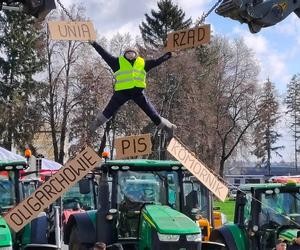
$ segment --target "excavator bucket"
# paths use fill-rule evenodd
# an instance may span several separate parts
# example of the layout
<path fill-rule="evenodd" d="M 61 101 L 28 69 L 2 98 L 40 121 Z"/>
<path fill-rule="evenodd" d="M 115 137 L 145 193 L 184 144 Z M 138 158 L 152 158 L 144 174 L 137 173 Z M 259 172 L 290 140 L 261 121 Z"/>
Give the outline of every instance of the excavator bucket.
<path fill-rule="evenodd" d="M 253 33 L 259 32 L 263 27 L 267 27 L 272 26 L 283 20 L 290 14 L 294 11 L 300 18 L 300 1 L 290 0 L 285 1 L 273 0 L 223 0 L 216 10 L 216 13 L 224 17 L 228 17 L 234 20 L 236 20 L 242 23 L 247 23 L 250 31 Z"/>
<path fill-rule="evenodd" d="M 219 6 L 216 10 L 216 13 L 224 17 L 228 17 L 232 19 L 240 21 L 242 23 L 246 22 L 245 21 L 242 17 L 242 12 L 243 12 L 242 8 L 243 4 L 242 0 L 224 0 Z"/>
<path fill-rule="evenodd" d="M 28 14 L 33 16 L 42 20 L 48 15 L 50 11 L 56 8 L 55 1 L 56 0 L 23 0 L 21 1 L 24 7 L 24 11 Z"/>

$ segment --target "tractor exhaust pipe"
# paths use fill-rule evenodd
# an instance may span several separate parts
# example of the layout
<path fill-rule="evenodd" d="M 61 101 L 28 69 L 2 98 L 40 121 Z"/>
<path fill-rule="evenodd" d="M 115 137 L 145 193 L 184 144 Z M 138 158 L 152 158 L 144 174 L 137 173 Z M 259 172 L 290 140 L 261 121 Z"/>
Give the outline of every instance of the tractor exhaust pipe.
<path fill-rule="evenodd" d="M 60 218 L 60 206 L 54 206 L 55 220 L 55 242 L 58 249 L 61 249 L 62 245 L 61 239 L 61 235 Z"/>

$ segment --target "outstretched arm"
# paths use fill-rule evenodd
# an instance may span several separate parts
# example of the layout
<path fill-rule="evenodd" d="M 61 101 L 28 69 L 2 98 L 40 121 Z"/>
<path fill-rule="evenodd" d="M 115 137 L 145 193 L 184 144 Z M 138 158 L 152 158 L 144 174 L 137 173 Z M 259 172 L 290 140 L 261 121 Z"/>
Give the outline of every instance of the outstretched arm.
<path fill-rule="evenodd" d="M 147 60 L 145 62 L 145 71 L 147 72 L 153 68 L 158 66 L 172 57 L 172 53 L 170 52 L 165 53 L 164 55 L 157 59 Z"/>
<path fill-rule="evenodd" d="M 100 45 L 96 42 L 94 41 L 90 43 L 101 56 L 105 62 L 109 65 L 114 72 L 118 70 L 119 70 L 119 62 L 118 58 L 113 56 L 108 52 Z"/>

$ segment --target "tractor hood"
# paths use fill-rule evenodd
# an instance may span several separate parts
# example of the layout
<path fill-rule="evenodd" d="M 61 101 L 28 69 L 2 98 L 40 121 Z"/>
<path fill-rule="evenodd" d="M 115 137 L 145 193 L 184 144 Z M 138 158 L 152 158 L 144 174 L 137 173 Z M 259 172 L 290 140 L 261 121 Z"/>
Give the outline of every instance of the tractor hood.
<path fill-rule="evenodd" d="M 146 205 L 142 212 L 143 218 L 156 229 L 156 231 L 162 234 L 195 234 L 200 233 L 200 229 L 195 222 L 185 215 L 167 206 L 157 205 Z"/>
<path fill-rule="evenodd" d="M 290 242 L 297 237 L 297 232 L 300 231 L 299 229 L 292 228 L 294 229 L 286 229 L 281 231 L 279 235 L 279 238 L 281 238 L 289 242 Z"/>
<path fill-rule="evenodd" d="M 11 233 L 9 228 L 6 222 L 2 216 L 0 216 L 0 248 L 7 246 L 12 246 L 12 242 Z"/>

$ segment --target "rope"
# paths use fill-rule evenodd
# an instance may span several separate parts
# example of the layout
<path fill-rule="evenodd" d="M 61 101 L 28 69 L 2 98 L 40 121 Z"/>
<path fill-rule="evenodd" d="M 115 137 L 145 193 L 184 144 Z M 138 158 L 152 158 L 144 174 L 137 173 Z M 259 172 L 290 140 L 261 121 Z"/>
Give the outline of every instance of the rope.
<path fill-rule="evenodd" d="M 69 18 L 71 21 L 75 21 L 75 20 L 72 16 L 64 6 L 61 2 L 60 0 L 57 0 L 58 3 L 62 9 Z"/>
<path fill-rule="evenodd" d="M 205 22 L 205 20 L 210 14 L 223 0 L 218 0 L 208 12 L 203 14 L 199 21 L 196 22 L 196 26 L 197 26 Z"/>

